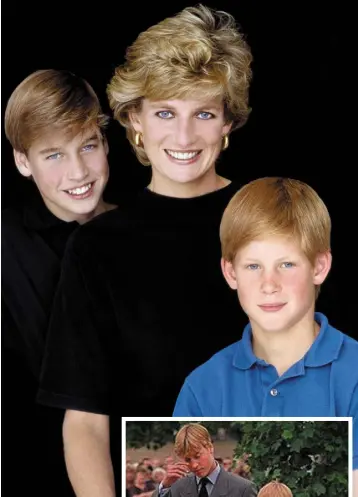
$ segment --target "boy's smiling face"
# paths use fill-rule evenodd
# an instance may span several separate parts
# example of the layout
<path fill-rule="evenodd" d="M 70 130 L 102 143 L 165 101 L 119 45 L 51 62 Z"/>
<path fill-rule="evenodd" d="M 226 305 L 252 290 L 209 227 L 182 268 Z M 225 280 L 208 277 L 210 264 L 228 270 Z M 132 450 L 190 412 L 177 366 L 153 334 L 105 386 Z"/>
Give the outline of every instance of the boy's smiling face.
<path fill-rule="evenodd" d="M 85 129 L 82 133 L 70 138 L 66 135 L 65 130 L 51 129 L 31 145 L 27 155 L 14 150 L 15 162 L 21 174 L 27 177 L 32 177 L 48 209 L 57 217 L 65 221 L 82 221 L 87 220 L 87 216 L 93 213 L 102 199 L 102 195 L 109 176 L 109 169 L 107 157 L 108 147 L 106 140 L 102 136 L 97 126 Z"/>
<path fill-rule="evenodd" d="M 283 236 L 272 236 L 250 242 L 238 251 L 233 263 L 222 260 L 222 267 L 224 275 L 230 287 L 237 290 L 240 303 L 250 320 L 253 330 L 260 330 L 264 332 L 284 332 L 291 329 L 313 314 L 315 303 L 315 286 L 323 283 L 331 267 L 331 253 L 327 252 L 317 255 L 313 266 L 297 243 L 293 240 Z"/>

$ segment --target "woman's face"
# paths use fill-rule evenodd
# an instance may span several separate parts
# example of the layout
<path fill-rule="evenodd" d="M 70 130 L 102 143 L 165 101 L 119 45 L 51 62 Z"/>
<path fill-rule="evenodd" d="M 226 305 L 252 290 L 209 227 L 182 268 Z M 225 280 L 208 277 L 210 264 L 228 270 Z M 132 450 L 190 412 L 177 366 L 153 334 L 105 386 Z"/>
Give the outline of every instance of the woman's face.
<path fill-rule="evenodd" d="M 155 101 L 143 99 L 141 110 L 135 114 L 131 114 L 131 118 L 135 131 L 141 133 L 143 146 L 152 166 L 152 183 L 156 185 L 156 192 L 169 195 L 172 190 L 179 185 L 183 188 L 193 189 L 193 185 L 207 182 L 211 178 L 216 177 L 215 163 L 222 148 L 223 137 L 229 132 L 232 125 L 224 122 L 224 106 L 221 100 L 195 100 L 185 99 L 177 100 Z"/>

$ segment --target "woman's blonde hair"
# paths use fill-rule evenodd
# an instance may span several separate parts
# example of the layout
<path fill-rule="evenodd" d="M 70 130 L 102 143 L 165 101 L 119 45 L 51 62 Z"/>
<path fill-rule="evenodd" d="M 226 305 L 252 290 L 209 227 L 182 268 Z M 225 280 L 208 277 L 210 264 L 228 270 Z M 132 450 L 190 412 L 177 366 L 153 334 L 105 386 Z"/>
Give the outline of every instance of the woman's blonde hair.
<path fill-rule="evenodd" d="M 5 112 L 5 134 L 14 149 L 27 155 L 29 149 L 34 142 L 53 129 L 60 129 L 71 137 L 91 126 L 98 126 L 103 134 L 109 119 L 102 111 L 98 97 L 89 83 L 82 78 L 64 70 L 47 69 L 49 70 L 39 70 L 31 74 L 18 85 L 9 98 Z"/>
<path fill-rule="evenodd" d="M 260 490 L 257 496 L 258 497 L 293 497 L 292 491 L 284 484 L 280 482 L 274 481 L 267 484 L 263 487 Z"/>
<path fill-rule="evenodd" d="M 249 86 L 252 75 L 251 68 L 252 56 L 250 48 L 238 28 L 233 17 L 228 13 L 214 10 L 199 4 L 198 6 L 186 8 L 173 17 L 169 17 L 141 33 L 135 41 L 127 50 L 125 63 L 117 68 L 107 88 L 109 102 L 115 119 L 126 128 L 127 136 L 140 162 L 146 165 L 150 163 L 143 148 L 135 143 L 135 132 L 131 124 L 129 113 L 140 111 L 142 99 L 160 100 L 189 98 L 219 98 L 223 99 L 226 122 L 232 122 L 232 130 L 240 127 L 245 123 L 250 112 L 248 104 L 249 96 Z"/>
<path fill-rule="evenodd" d="M 212 448 L 213 446 L 211 438 L 209 433 L 207 429 L 202 425 L 198 423 L 190 423 L 183 426 L 178 432 L 176 436 L 175 441 L 174 450 L 177 455 L 181 457 L 186 457 L 197 453 L 203 448 Z"/>

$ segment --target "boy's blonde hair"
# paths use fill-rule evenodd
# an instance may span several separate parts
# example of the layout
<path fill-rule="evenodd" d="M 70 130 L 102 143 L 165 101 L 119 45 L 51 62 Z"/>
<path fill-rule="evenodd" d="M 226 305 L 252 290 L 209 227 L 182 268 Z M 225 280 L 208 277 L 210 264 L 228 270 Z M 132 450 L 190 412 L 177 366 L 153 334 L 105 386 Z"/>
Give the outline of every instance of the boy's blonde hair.
<path fill-rule="evenodd" d="M 110 118 L 103 114 L 98 97 L 89 83 L 82 78 L 64 70 L 47 69 L 37 71 L 31 74 L 20 83 L 13 92 L 7 104 L 5 115 L 5 134 L 14 149 L 22 153 L 27 154 L 32 144 L 50 131 L 55 130 L 62 130 L 70 138 L 92 126 L 98 126 L 102 134 Z"/>
<path fill-rule="evenodd" d="M 275 481 L 274 481 L 267 484 L 263 487 L 260 490 L 257 496 L 258 497 L 293 497 L 292 491 L 285 484 Z"/>
<path fill-rule="evenodd" d="M 203 425 L 196 423 L 190 423 L 183 426 L 178 432 L 175 438 L 175 442 L 174 449 L 175 453 L 180 457 L 185 457 L 190 456 L 199 452 L 203 448 L 213 448 L 212 440 L 208 431 Z"/>
<path fill-rule="evenodd" d="M 264 236 L 279 235 L 289 236 L 298 241 L 302 251 L 313 265 L 318 254 L 330 251 L 331 220 L 326 205 L 312 187 L 301 181 L 293 179 L 277 177 L 267 177 L 255 180 L 242 187 L 231 199 L 224 212 L 220 227 L 220 235 L 222 254 L 223 259 L 233 262 L 239 250 L 251 242 Z"/>
<path fill-rule="evenodd" d="M 117 68 L 107 88 L 109 102 L 115 118 L 126 128 L 127 136 L 136 153 L 139 161 L 148 166 L 149 161 L 144 149 L 135 143 L 135 132 L 130 122 L 129 113 L 140 111 L 142 99 L 159 100 L 191 98 L 221 98 L 224 103 L 226 121 L 233 123 L 231 130 L 242 126 L 246 121 L 250 111 L 248 104 L 252 56 L 250 49 L 237 27 L 234 19 L 229 13 L 213 10 L 200 4 L 196 7 L 187 7 L 173 17 L 169 17 L 141 33 L 135 41 L 127 50 L 125 63 Z"/>

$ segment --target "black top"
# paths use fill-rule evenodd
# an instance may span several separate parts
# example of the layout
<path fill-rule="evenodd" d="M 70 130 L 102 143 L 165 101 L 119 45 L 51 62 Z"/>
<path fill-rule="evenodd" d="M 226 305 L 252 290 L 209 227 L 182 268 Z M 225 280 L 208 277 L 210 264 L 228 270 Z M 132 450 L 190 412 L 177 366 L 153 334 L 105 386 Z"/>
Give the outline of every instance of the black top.
<path fill-rule="evenodd" d="M 3 470 L 3 481 L 12 491 L 13 496 L 25 491 L 39 495 L 71 495 L 64 464 L 61 435 L 63 412 L 37 405 L 35 401 L 48 322 L 55 290 L 59 279 L 61 260 L 67 240 L 78 224 L 61 221 L 49 212 L 40 198 L 34 198 L 30 205 L 2 210 L 2 396 L 3 450 L 5 455 Z M 58 483 L 53 489 L 53 483 L 56 479 Z"/>
<path fill-rule="evenodd" d="M 111 414 L 111 434 L 115 433 L 115 447 L 120 448 L 116 426 L 119 416 L 171 416 L 178 393 L 186 375 L 220 349 L 239 339 L 247 320 L 239 305 L 236 292 L 229 288 L 221 272 L 220 257 L 219 223 L 226 205 L 239 186 L 232 183 L 223 189 L 201 196 L 187 199 L 166 197 L 146 190 L 127 206 L 102 215 L 80 227 L 69 242 L 63 264 L 63 270 L 51 321 L 38 400 L 43 403 L 64 408 Z"/>
<path fill-rule="evenodd" d="M 2 212 L 2 290 L 3 334 L 4 346 L 18 355 L 24 362 L 35 378 L 39 376 L 49 316 L 54 294 L 59 278 L 61 262 L 66 244 L 70 235 L 79 224 L 75 222 L 67 223 L 54 216 L 46 207 L 41 198 L 35 198 L 30 205 L 7 209 Z"/>

